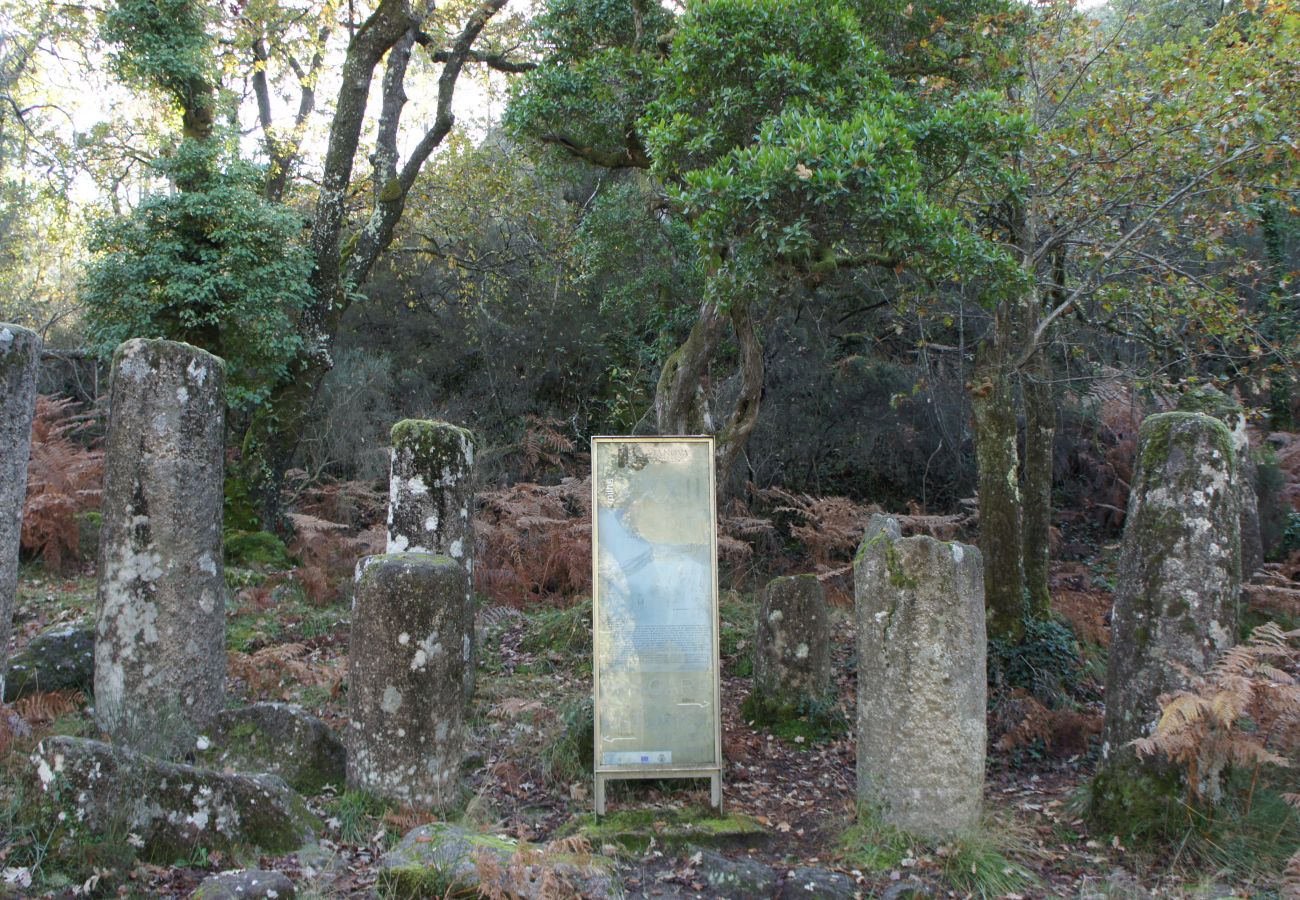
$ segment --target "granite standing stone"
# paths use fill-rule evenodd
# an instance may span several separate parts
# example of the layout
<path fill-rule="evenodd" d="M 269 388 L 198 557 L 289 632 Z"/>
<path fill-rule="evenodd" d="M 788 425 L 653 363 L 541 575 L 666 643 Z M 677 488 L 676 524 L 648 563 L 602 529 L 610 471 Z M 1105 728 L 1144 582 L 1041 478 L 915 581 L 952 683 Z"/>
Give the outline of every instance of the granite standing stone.
<path fill-rule="evenodd" d="M 1117 826 L 1131 813 L 1134 802 L 1146 803 L 1154 794 L 1174 786 L 1170 774 L 1153 760 L 1139 761 L 1129 742 L 1150 734 L 1160 716 L 1159 696 L 1188 687 L 1187 674 L 1205 672 L 1220 654 L 1236 643 L 1240 586 L 1239 495 L 1234 486 L 1236 467 L 1232 434 L 1220 420 L 1198 413 L 1173 412 L 1149 417 L 1140 428 L 1137 465 L 1128 508 L 1116 582 L 1107 681 L 1102 763 L 1092 794 L 1092 812 L 1098 820 Z M 1144 783 L 1134 791 L 1134 778 Z"/>
<path fill-rule="evenodd" d="M 831 647 L 829 619 L 824 587 L 814 574 L 775 578 L 767 584 L 756 626 L 754 656 L 754 698 L 767 710 L 796 710 L 810 702 L 823 700 L 830 690 L 831 668 Z"/>
<path fill-rule="evenodd" d="M 1203 413 L 1222 421 L 1231 433 L 1235 458 L 1234 481 L 1239 509 L 1242 578 L 1246 580 L 1263 566 L 1264 558 L 1257 489 L 1258 470 L 1251 448 L 1244 409 L 1235 399 L 1209 385 L 1194 388 L 1183 394 L 1178 403 L 1178 411 Z"/>
<path fill-rule="evenodd" d="M 222 554 L 224 390 L 224 362 L 200 349 L 170 341 L 133 339 L 122 344 L 114 355 L 106 449 L 97 607 L 94 690 L 96 724 L 117 741 L 140 750 L 167 755 L 186 745 L 225 706 L 225 594 Z"/>
<path fill-rule="evenodd" d="M 977 548 L 921 536 L 900 539 L 897 521 L 875 515 L 855 561 L 855 587 L 858 634 L 858 800 L 890 824 L 927 837 L 940 838 L 977 826 L 981 814 L 986 742 L 986 638 L 982 558 Z"/>
<path fill-rule="evenodd" d="M 358 564 L 349 653 L 349 727 L 346 738 L 348 786 L 422 809 L 444 809 L 459 800 L 458 778 L 464 746 L 464 647 L 469 625 L 464 598 L 468 576 L 464 568 L 450 557 L 419 553 L 404 553 L 367 557 Z"/>
<path fill-rule="evenodd" d="M 468 575 L 464 597 L 469 625 L 465 647 L 465 697 L 467 704 L 473 695 L 476 663 L 474 624 L 473 563 L 475 540 L 472 521 L 475 485 L 475 442 L 471 431 L 441 421 L 408 419 L 396 423 L 391 430 L 392 457 L 386 553 L 402 552 L 444 554 L 461 563 Z"/>
<path fill-rule="evenodd" d="M 16 325 L 0 323 L 0 698 L 5 694 L 5 675 L 11 629 L 16 600 L 22 514 L 25 497 L 38 372 L 42 341 L 34 332 Z"/>

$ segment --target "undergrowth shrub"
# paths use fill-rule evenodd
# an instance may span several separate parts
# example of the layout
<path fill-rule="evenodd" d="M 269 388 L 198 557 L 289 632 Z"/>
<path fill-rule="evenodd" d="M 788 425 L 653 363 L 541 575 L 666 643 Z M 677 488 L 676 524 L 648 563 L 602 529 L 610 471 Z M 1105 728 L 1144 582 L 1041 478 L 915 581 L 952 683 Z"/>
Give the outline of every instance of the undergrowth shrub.
<path fill-rule="evenodd" d="M 476 590 L 495 603 L 519 607 L 538 604 L 565 605 L 568 598 L 591 593 L 591 572 L 590 479 L 565 478 L 557 485 L 520 484 L 478 494 L 480 509 L 474 521 L 477 545 L 475 576 Z"/>
<path fill-rule="evenodd" d="M 382 525 L 374 525 L 358 533 L 354 527 L 303 513 L 297 513 L 290 516 L 296 533 L 288 549 L 300 562 L 300 567 L 292 574 L 302 585 L 307 597 L 314 605 L 325 606 L 341 602 L 350 586 L 357 560 L 364 556 L 383 553 L 387 543 L 387 533 Z"/>
<path fill-rule="evenodd" d="M 594 762 L 594 705 L 590 695 L 568 700 L 562 704 L 558 713 L 561 729 L 555 738 L 542 749 L 541 758 L 543 773 L 552 784 L 561 785 L 591 781 Z"/>
<path fill-rule="evenodd" d="M 1019 642 L 994 638 L 989 641 L 987 656 L 991 740 L 997 750 L 1033 756 L 1047 754 L 1060 756 L 1087 752 L 1091 740 L 1101 732 L 1101 713 L 1080 704 L 1095 697 L 1095 687 L 1089 680 L 1087 663 L 1071 626 L 1059 620 L 1028 618 L 1024 622 L 1024 635 Z"/>
<path fill-rule="evenodd" d="M 1300 808 L 1300 794 L 1278 789 L 1273 776 L 1280 769 L 1292 770 L 1300 759 L 1300 629 L 1287 631 L 1271 621 L 1255 628 L 1248 640 L 1226 651 L 1204 676 L 1189 675 L 1190 688 L 1160 698 L 1162 713 L 1152 736 L 1133 741 L 1139 756 L 1162 756 L 1180 771 L 1186 792 L 1185 805 L 1196 841 L 1195 849 L 1218 862 L 1247 867 L 1294 852 L 1286 866 L 1289 872 L 1300 867 L 1300 815 L 1286 806 Z M 1240 847 L 1225 860 L 1225 848 Z"/>
<path fill-rule="evenodd" d="M 1092 739 L 1100 734 L 1103 718 L 1099 712 L 1069 708 L 1050 708 L 1025 690 L 1016 688 L 994 705 L 991 717 L 991 732 L 997 736 L 993 747 L 1004 752 L 1028 752 L 1031 756 L 1045 753 L 1057 756 L 1066 756 L 1086 753 Z"/>
<path fill-rule="evenodd" d="M 1284 631 L 1273 622 L 1256 627 L 1249 639 L 1225 652 L 1205 676 L 1192 676 L 1190 689 L 1161 697 L 1162 715 L 1152 736 L 1133 742 L 1140 756 L 1164 755 L 1184 772 L 1188 806 L 1216 805 L 1222 798 L 1222 775 L 1231 766 L 1251 771 L 1253 786 L 1264 766 L 1290 767 L 1300 759 L 1300 681 L 1295 673 L 1300 667 L 1300 640 L 1300 630 Z"/>
<path fill-rule="evenodd" d="M 1018 642 L 995 638 L 989 641 L 987 662 L 990 691 L 994 695 L 1021 689 L 1041 700 L 1054 703 L 1073 696 L 1080 687 L 1083 661 L 1078 643 L 1071 627 L 1060 620 L 1025 618 L 1023 636 Z"/>
<path fill-rule="evenodd" d="M 73 400 L 39 396 L 36 403 L 26 494 L 22 514 L 21 545 L 24 550 L 42 559 L 48 570 L 61 571 L 81 562 L 79 515 L 100 508 L 103 479 L 103 454 L 92 434 L 100 417 L 92 411 L 87 411 Z"/>

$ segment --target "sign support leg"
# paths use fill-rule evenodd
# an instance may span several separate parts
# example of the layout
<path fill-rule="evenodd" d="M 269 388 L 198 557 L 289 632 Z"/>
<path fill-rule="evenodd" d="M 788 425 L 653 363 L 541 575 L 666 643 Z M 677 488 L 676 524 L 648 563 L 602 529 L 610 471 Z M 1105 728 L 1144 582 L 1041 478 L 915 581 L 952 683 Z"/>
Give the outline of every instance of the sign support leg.
<path fill-rule="evenodd" d="M 605 794 L 606 782 L 605 777 L 599 774 L 594 774 L 594 796 L 595 814 L 602 817 L 606 811 L 606 805 Z"/>
<path fill-rule="evenodd" d="M 711 804 L 721 815 L 722 811 L 722 782 L 721 773 L 710 776 L 711 794 Z"/>

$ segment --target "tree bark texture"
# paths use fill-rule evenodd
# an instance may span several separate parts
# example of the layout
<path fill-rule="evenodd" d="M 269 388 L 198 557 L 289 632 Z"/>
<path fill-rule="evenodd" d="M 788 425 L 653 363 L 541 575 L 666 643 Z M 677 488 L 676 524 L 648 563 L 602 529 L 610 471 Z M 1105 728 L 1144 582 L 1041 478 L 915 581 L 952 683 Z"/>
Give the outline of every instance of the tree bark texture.
<path fill-rule="evenodd" d="M 666 361 L 657 384 L 654 406 L 658 434 L 714 434 L 716 438 L 717 485 L 720 493 L 725 492 L 729 473 L 742 455 L 748 439 L 757 424 L 765 373 L 763 350 L 752 304 L 738 304 L 725 311 L 706 301 L 685 341 Z M 739 353 L 738 370 L 741 381 L 740 392 L 733 407 L 720 423 L 712 412 L 707 382 L 709 367 L 729 330 L 736 341 Z"/>
<path fill-rule="evenodd" d="M 975 378 L 971 391 L 974 431 L 977 459 L 980 524 L 980 547 L 985 562 L 984 577 L 989 637 L 1018 641 L 1022 634 L 1026 611 L 1022 555 L 1022 530 L 1017 418 L 1010 374 L 1008 346 L 999 343 L 997 334 L 978 350 Z M 997 316 L 1003 320 L 1011 311 L 1004 303 Z"/>
<path fill-rule="evenodd" d="M 310 278 L 311 298 L 300 314 L 298 330 L 303 347 L 299 367 L 272 392 L 269 404 L 253 417 L 243 445 L 243 471 L 266 526 L 285 531 L 279 493 L 284 475 L 296 450 L 320 384 L 331 368 L 334 339 L 357 288 L 365 282 L 378 259 L 390 244 L 408 194 L 426 160 L 454 126 L 451 103 L 456 84 L 466 62 L 476 58 L 471 47 L 491 18 L 507 0 L 485 0 L 470 13 L 450 49 L 431 53 L 442 63 L 435 119 L 403 164 L 397 154 L 398 123 L 406 98 L 403 87 L 409 57 L 426 13 L 401 0 L 383 0 L 352 37 L 344 61 L 309 243 L 314 268 Z M 383 79 L 380 118 L 372 161 L 374 188 L 369 217 L 360 229 L 345 239 L 346 203 L 374 74 L 386 54 L 388 58 Z"/>
<path fill-rule="evenodd" d="M 1051 603 L 1049 583 L 1053 466 L 1053 451 L 1056 417 L 1050 379 L 1050 363 L 1045 352 L 1040 349 L 1028 367 L 1021 372 L 1021 385 L 1025 414 L 1025 456 L 1023 470 L 1024 493 L 1022 511 L 1023 568 L 1030 616 L 1042 618 L 1049 614 Z"/>

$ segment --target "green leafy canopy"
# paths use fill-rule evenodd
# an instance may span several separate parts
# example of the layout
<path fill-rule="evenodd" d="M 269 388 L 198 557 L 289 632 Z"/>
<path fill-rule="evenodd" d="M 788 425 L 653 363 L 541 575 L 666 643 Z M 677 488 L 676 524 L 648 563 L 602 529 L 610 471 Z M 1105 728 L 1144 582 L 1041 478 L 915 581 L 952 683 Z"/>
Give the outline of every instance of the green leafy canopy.
<path fill-rule="evenodd" d="M 540 21 L 545 62 L 516 88 L 507 119 L 514 132 L 557 145 L 597 163 L 646 167 L 665 185 L 675 211 L 688 222 L 709 275 L 706 292 L 721 307 L 775 287 L 774 279 L 869 264 L 911 270 L 930 278 L 978 279 L 987 294 L 1013 290 L 1023 277 L 1015 263 L 966 216 L 957 195 L 981 184 L 1011 187 L 1009 159 L 1028 134 L 1024 117 L 1013 114 L 987 72 L 981 79 L 944 61 L 961 56 L 938 14 L 927 24 L 935 44 L 910 34 L 919 26 L 901 11 L 892 29 L 877 35 L 871 7 L 842 0 L 724 0 L 690 4 L 678 19 L 649 28 L 644 20 L 584 30 L 581 24 L 606 5 L 630 11 L 636 4 L 564 0 L 552 3 Z M 894 71 L 882 43 L 908 64 L 909 73 Z M 986 43 L 996 26 L 966 22 Z M 990 22 L 997 3 L 978 13 Z"/>
<path fill-rule="evenodd" d="M 292 318 L 307 298 L 310 260 L 299 239 L 302 224 L 298 214 L 261 198 L 261 171 L 237 159 L 218 165 L 213 147 L 184 140 L 173 157 L 155 162 L 161 176 L 192 185 L 187 191 L 151 194 L 126 217 L 105 217 L 91 229 L 89 247 L 95 257 L 82 284 L 81 297 L 88 310 L 92 339 L 106 353 L 123 340 L 134 337 L 180 339 L 206 348 L 226 359 L 229 373 L 229 400 L 239 406 L 261 401 L 275 378 L 282 377 L 300 349 Z"/>

